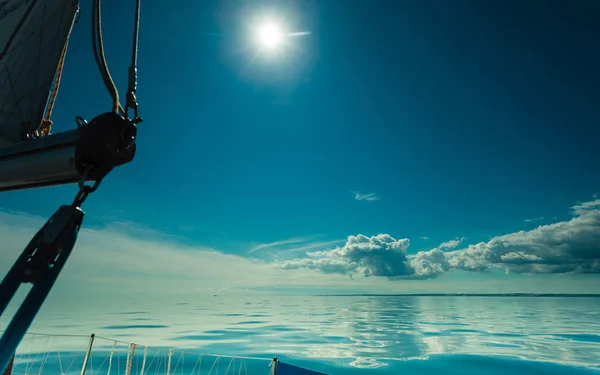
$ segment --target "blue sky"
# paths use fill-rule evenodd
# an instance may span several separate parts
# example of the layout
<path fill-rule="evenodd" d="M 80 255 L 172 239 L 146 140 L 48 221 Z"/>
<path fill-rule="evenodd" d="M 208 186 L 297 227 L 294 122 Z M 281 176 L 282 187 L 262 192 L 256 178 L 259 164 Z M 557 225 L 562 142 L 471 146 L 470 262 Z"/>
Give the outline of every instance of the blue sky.
<path fill-rule="evenodd" d="M 391 1 L 372 6 L 363 1 L 326 2 L 308 1 L 287 2 L 183 1 L 166 6 L 161 1 L 143 1 L 139 64 L 139 99 L 144 123 L 140 125 L 135 162 L 113 171 L 85 204 L 85 226 L 92 229 L 91 237 L 117 234 L 128 241 L 155 239 L 166 255 L 203 248 L 233 257 L 244 267 L 273 267 L 277 275 L 259 287 L 267 289 L 283 276 L 289 285 L 341 290 L 438 290 L 440 276 L 466 291 L 492 291 L 500 282 L 504 291 L 525 291 L 522 280 L 536 284 L 535 290 L 548 291 L 549 281 L 574 292 L 587 292 L 598 280 L 600 252 L 595 229 L 600 226 L 600 188 L 597 102 L 600 97 L 600 53 L 596 47 L 598 2 L 580 0 L 576 6 L 534 2 L 484 4 L 477 1 Z M 90 41 L 90 6 L 83 2 L 81 19 L 74 30 L 54 117 L 54 132 L 73 128 L 75 115 L 90 118 L 111 108 L 94 63 Z M 126 84 L 133 5 L 105 2 L 103 20 L 108 64 L 123 96 Z M 0 203 L 13 234 L 23 212 L 45 218 L 75 194 L 74 185 L 1 194 Z M 276 18 L 291 31 L 306 31 L 311 34 L 292 38 L 276 56 L 258 53 L 249 29 L 263 18 Z M 490 265 L 484 274 L 463 264 L 474 253 Z M 409 257 L 434 249 L 442 252 L 467 251 L 433 262 L 437 253 L 423 253 L 423 259 Z M 528 268 L 516 267 L 512 254 L 524 254 Z M 504 240 L 516 252 L 498 252 L 497 237 Z M 239 273 L 222 273 L 233 284 Z M 14 244 L 28 242 L 26 229 Z M 564 252 L 552 259 L 543 257 L 555 250 Z M 570 268 L 555 267 L 559 262 L 578 264 Z M 418 269 L 426 257 L 429 272 Z M 357 251 L 348 236 L 363 244 Z M 321 276 L 315 286 L 306 280 Z M 339 246 L 341 253 L 327 253 Z"/>

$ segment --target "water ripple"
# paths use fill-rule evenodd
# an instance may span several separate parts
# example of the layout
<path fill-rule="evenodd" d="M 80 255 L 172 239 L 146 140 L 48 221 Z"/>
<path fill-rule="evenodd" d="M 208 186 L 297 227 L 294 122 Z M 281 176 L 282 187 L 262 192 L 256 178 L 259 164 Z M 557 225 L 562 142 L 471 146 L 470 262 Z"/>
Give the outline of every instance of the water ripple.
<path fill-rule="evenodd" d="M 183 305 L 160 303 L 135 305 L 144 311 L 121 312 L 120 315 L 150 314 L 156 324 L 118 325 L 133 319 L 99 312 L 87 312 L 78 317 L 65 316 L 64 310 L 44 311 L 35 322 L 32 331 L 67 333 L 95 333 L 109 337 L 118 334 L 145 345 L 182 347 L 234 355 L 267 356 L 276 355 L 302 361 L 313 361 L 344 367 L 379 368 L 396 369 L 398 361 L 412 360 L 445 356 L 464 356 L 476 367 L 480 358 L 518 358 L 522 361 L 550 362 L 592 368 L 600 364 L 600 298 L 440 297 L 371 296 L 357 297 L 281 297 L 275 302 L 271 299 L 253 299 L 241 300 L 220 295 L 218 303 L 212 298 Z"/>
<path fill-rule="evenodd" d="M 118 330 L 137 329 L 152 329 L 163 328 L 167 328 L 170 326 L 164 325 L 111 325 L 102 327 L 104 329 Z"/>

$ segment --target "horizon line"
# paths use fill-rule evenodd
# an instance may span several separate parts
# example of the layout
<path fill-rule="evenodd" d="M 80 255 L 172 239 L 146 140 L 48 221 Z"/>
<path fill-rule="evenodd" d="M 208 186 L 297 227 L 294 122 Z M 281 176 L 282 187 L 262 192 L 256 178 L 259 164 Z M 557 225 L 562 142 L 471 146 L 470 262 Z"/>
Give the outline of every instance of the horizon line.
<path fill-rule="evenodd" d="M 450 297 L 454 296 L 473 297 L 600 297 L 600 294 L 596 293 L 402 293 L 398 294 L 394 293 L 353 293 L 351 294 L 318 294 L 314 296 L 323 297 L 394 297 L 392 296 L 401 297 L 417 297 L 421 296 L 434 297 Z"/>

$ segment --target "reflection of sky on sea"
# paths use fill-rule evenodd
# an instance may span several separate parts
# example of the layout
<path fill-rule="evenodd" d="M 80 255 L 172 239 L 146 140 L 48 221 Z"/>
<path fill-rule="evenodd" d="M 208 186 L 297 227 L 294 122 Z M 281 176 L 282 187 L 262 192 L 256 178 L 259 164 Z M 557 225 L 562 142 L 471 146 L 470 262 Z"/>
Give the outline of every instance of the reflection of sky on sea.
<path fill-rule="evenodd" d="M 466 298 L 419 298 L 417 326 L 423 341 L 427 346 L 427 354 L 472 354 L 517 356 L 524 359 L 561 362 L 562 363 L 596 365 L 600 364 L 600 314 L 598 310 L 600 303 L 599 299 L 519 298 L 504 298 L 470 297 Z"/>
<path fill-rule="evenodd" d="M 170 347 L 207 353 L 268 357 L 276 355 L 299 360 L 316 360 L 341 366 L 368 367 L 389 366 L 396 362 L 442 355 L 510 356 L 533 361 L 546 361 L 596 368 L 600 363 L 600 299 L 588 298 L 440 297 L 278 297 L 248 300 L 225 297 L 216 297 L 189 303 L 145 302 L 105 308 L 103 302 L 88 303 L 69 310 L 54 305 L 45 307 L 30 331 L 66 334 L 95 334 L 99 336 L 156 347 Z M 43 349 L 51 338 L 53 345 L 61 350 L 86 351 L 87 337 L 58 337 L 46 338 L 41 336 L 23 343 L 20 350 L 30 352 Z M 98 342 L 93 345 L 97 350 L 109 350 L 112 341 Z"/>

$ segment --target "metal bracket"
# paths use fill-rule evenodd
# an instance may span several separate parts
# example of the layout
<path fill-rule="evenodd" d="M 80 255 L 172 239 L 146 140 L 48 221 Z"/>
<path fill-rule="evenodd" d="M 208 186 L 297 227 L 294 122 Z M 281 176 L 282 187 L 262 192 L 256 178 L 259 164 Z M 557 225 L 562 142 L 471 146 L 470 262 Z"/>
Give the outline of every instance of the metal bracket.
<path fill-rule="evenodd" d="M 16 349 L 49 293 L 73 248 L 85 214 L 80 208 L 73 205 L 66 205 L 60 207 L 56 212 L 36 234 L 17 260 L 0 285 L 0 316 L 4 311 L 22 283 L 32 283 L 33 286 L 0 339 L 0 370 L 4 370 L 9 363 Z"/>

